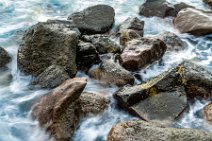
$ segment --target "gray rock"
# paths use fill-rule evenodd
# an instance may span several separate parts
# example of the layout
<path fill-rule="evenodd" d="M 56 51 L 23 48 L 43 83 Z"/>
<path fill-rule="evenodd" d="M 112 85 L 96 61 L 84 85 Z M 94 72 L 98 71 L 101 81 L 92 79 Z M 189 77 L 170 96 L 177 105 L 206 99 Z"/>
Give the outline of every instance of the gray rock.
<path fill-rule="evenodd" d="M 13 78 L 11 73 L 8 69 L 4 69 L 0 71 L 0 85 L 3 86 L 9 86 L 12 81 L 12 77 Z"/>
<path fill-rule="evenodd" d="M 123 51 L 121 55 L 121 65 L 128 70 L 137 70 L 142 68 L 148 65 L 157 60 L 161 59 L 165 52 L 167 48 L 166 44 L 161 40 L 156 38 L 148 37 L 142 37 L 144 38 L 137 39 L 127 42 L 126 46 Z"/>
<path fill-rule="evenodd" d="M 66 80 L 70 78 L 68 74 L 63 68 L 63 67 L 56 65 L 52 65 L 50 66 L 44 71 L 39 75 L 38 75 L 33 83 L 34 84 L 39 85 L 39 87 L 46 88 L 53 88 L 58 86 Z"/>
<path fill-rule="evenodd" d="M 6 66 L 6 64 L 8 64 L 10 62 L 11 58 L 8 53 L 4 48 L 0 47 L 0 68 L 2 68 Z"/>
<path fill-rule="evenodd" d="M 33 74 L 31 75 L 37 76 L 45 70 L 50 66 L 54 64 L 54 65 L 58 65 L 63 67 L 68 74 L 72 77 L 76 74 L 76 50 L 78 42 L 78 36 L 79 34 L 75 31 L 72 30 L 69 26 L 68 22 L 65 21 L 64 23 L 59 22 L 55 22 L 39 23 L 29 28 L 26 32 L 23 38 L 18 51 L 18 59 L 17 57 L 18 65 L 19 69 L 23 72 L 29 74 Z"/>
<path fill-rule="evenodd" d="M 110 30 L 114 22 L 114 20 L 115 12 L 113 8 L 107 5 L 96 5 L 87 8 L 80 12 L 77 12 L 72 14 L 68 17 L 69 21 L 71 19 L 76 24 L 80 31 L 84 34 L 93 34 L 104 33 Z"/>
<path fill-rule="evenodd" d="M 146 0 L 139 8 L 139 14 L 144 16 L 149 17 L 155 16 L 164 18 L 165 17 L 170 16 L 174 16 L 175 14 L 175 10 L 173 5 L 167 2 L 165 1 L 167 0 Z"/>
<path fill-rule="evenodd" d="M 194 7 L 187 4 L 183 2 L 179 3 L 178 3 L 174 5 L 175 9 L 175 15 L 177 15 L 182 9 L 189 8 L 194 8 Z"/>
<path fill-rule="evenodd" d="M 212 141 L 212 134 L 209 132 L 205 132 L 200 130 L 194 129 L 178 129 L 174 128 L 166 127 L 162 125 L 150 122 L 147 122 L 139 120 L 134 120 L 136 121 L 130 121 L 122 122 L 113 126 L 108 136 L 107 141 Z"/>

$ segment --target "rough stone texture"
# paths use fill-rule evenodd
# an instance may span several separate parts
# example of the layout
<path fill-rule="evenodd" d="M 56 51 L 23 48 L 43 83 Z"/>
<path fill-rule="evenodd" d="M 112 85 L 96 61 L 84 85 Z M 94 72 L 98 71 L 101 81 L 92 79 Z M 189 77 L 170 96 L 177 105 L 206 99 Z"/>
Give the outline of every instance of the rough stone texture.
<path fill-rule="evenodd" d="M 206 106 L 204 108 L 204 116 L 206 120 L 211 121 L 212 121 L 212 102 L 210 103 Z"/>
<path fill-rule="evenodd" d="M 123 86 L 127 84 L 133 84 L 134 82 L 134 78 L 132 74 L 128 71 L 126 70 L 117 63 L 112 62 L 114 61 L 107 60 L 103 60 L 101 64 L 97 66 L 92 67 L 89 71 L 88 73 L 90 77 L 94 78 L 101 81 L 102 82 L 108 84 L 112 84 L 120 86 Z"/>
<path fill-rule="evenodd" d="M 82 36 L 82 39 L 83 41 L 92 43 L 96 48 L 96 49 L 99 54 L 114 53 L 120 53 L 121 49 L 121 48 L 116 42 L 111 40 L 109 36 L 105 35 L 101 35 L 97 34 L 98 35 L 92 35 L 90 36 L 86 35 Z"/>
<path fill-rule="evenodd" d="M 187 4 L 183 2 L 181 2 L 179 3 L 174 5 L 175 9 L 175 15 L 177 15 L 182 9 L 189 8 L 194 8 L 194 7 Z"/>
<path fill-rule="evenodd" d="M 187 8 L 180 11 L 177 16 L 174 20 L 174 26 L 182 33 L 188 33 L 197 36 L 205 35 L 210 34 L 212 33 L 212 12 L 206 12 L 195 9 L 189 8 Z"/>
<path fill-rule="evenodd" d="M 21 71 L 25 73 L 30 74 L 37 76 L 50 66 L 54 64 L 55 65 L 59 65 L 63 67 L 64 67 L 65 71 L 72 77 L 75 75 L 76 71 L 76 50 L 78 42 L 78 33 L 72 29 L 71 25 L 67 22 L 49 21 L 50 22 L 43 23 L 39 23 L 33 26 L 27 30 L 23 38 L 18 51 L 18 66 Z"/>
<path fill-rule="evenodd" d="M 82 111 L 81 114 L 83 114 L 85 116 L 91 115 L 95 115 L 101 113 L 107 108 L 109 103 L 109 99 L 108 99 L 105 97 L 101 95 L 97 94 L 89 93 L 85 92 L 80 96 L 81 110 Z"/>
<path fill-rule="evenodd" d="M 212 0 L 204 0 L 202 1 L 210 6 L 212 6 Z"/>
<path fill-rule="evenodd" d="M 2 68 L 6 66 L 6 64 L 8 64 L 9 63 L 11 59 L 8 53 L 4 48 L 0 47 L 0 68 Z"/>
<path fill-rule="evenodd" d="M 70 78 L 68 74 L 63 68 L 63 67 L 56 65 L 52 65 L 50 66 L 44 71 L 39 75 L 38 75 L 33 83 L 34 84 L 38 85 L 39 87 L 46 88 L 52 88 L 56 87 L 62 83 L 66 80 Z"/>
<path fill-rule="evenodd" d="M 166 44 L 162 41 L 160 39 L 149 37 L 144 37 L 146 38 L 135 39 L 131 41 L 127 42 L 126 46 L 121 55 L 121 65 L 128 70 L 137 70 L 142 68 L 148 65 L 157 60 L 161 59 L 165 52 L 167 48 Z"/>
<path fill-rule="evenodd" d="M 130 40 L 141 38 L 141 37 L 135 30 L 127 29 L 123 31 L 120 33 L 120 45 L 124 46 L 125 47 L 127 42 L 132 41 Z"/>
<path fill-rule="evenodd" d="M 175 14 L 175 10 L 173 5 L 167 2 L 165 1 L 167 0 L 146 0 L 139 8 L 139 14 L 147 17 L 155 16 L 164 18 L 165 17 L 170 16 L 174 16 Z"/>
<path fill-rule="evenodd" d="M 37 119 L 42 127 L 45 127 L 48 132 L 58 141 L 70 141 L 71 137 L 73 134 L 75 129 L 78 125 L 80 116 L 80 103 L 79 98 L 86 84 L 86 79 L 84 78 L 73 78 L 75 79 L 70 79 L 66 81 L 56 88 L 51 92 L 48 94 L 43 96 L 34 104 L 32 112 L 32 116 Z"/>
<path fill-rule="evenodd" d="M 180 129 L 165 127 L 165 126 L 154 123 L 142 121 L 141 120 L 138 120 L 134 121 L 130 121 L 122 122 L 114 126 L 113 127 L 109 133 L 107 141 L 212 141 L 212 134 L 209 132 L 205 132 L 195 129 Z"/>
<path fill-rule="evenodd" d="M 184 49 L 184 43 L 180 38 L 180 37 L 175 34 L 171 32 L 166 32 L 159 34 L 157 37 L 166 43 L 167 47 L 167 50 L 170 51 L 178 51 Z"/>
<path fill-rule="evenodd" d="M 71 19 L 76 24 L 80 31 L 84 34 L 93 34 L 104 33 L 110 30 L 114 22 L 114 20 L 115 12 L 113 8 L 107 5 L 97 5 L 89 7 L 88 8 L 80 12 L 77 12 L 72 14 L 68 17 L 69 21 Z"/>

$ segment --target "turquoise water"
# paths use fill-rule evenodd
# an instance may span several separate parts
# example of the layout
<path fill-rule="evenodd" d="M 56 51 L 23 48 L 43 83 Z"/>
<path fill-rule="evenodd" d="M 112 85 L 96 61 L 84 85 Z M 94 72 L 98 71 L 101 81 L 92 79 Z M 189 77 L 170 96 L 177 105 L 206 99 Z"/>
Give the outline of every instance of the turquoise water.
<path fill-rule="evenodd" d="M 212 68 L 212 35 L 197 38 L 186 34 L 181 35 L 173 27 L 171 18 L 162 19 L 160 18 L 147 18 L 137 15 L 138 7 L 142 2 L 142 0 L 83 0 L 85 1 L 77 0 L 0 0 L 0 45 L 6 49 L 12 57 L 12 62 L 8 66 L 8 70 L 2 71 L 0 73 L 0 141 L 52 141 L 43 130 L 38 127 L 37 121 L 33 121 L 30 116 L 31 107 L 36 98 L 46 93 L 48 90 L 31 90 L 28 85 L 32 77 L 23 75 L 18 71 L 16 63 L 16 57 L 19 43 L 23 34 L 23 31 L 32 25 L 40 21 L 45 21 L 48 19 L 66 19 L 71 12 L 81 10 L 89 6 L 100 3 L 108 4 L 114 7 L 116 12 L 116 25 L 117 25 L 128 17 L 136 16 L 144 20 L 145 20 L 145 36 L 151 36 L 164 31 L 172 31 L 179 35 L 187 44 L 186 49 L 180 52 L 174 52 L 168 53 L 163 57 L 164 65 L 160 66 L 156 63 L 136 73 L 141 76 L 145 80 L 157 75 L 185 59 L 194 59 L 201 64 L 209 68 Z M 105 112 L 105 113 L 96 117 L 91 117 L 83 120 L 74 137 L 74 141 L 101 141 L 105 140 L 108 133 L 113 124 L 123 120 L 126 120 L 134 118 L 125 113 L 117 109 L 111 94 L 118 89 L 115 87 L 110 87 L 102 86 L 96 81 L 89 79 L 86 91 L 94 92 L 106 95 L 111 99 L 111 105 Z M 196 114 L 208 101 L 199 101 L 189 107 L 191 107 L 190 113 L 184 115 L 184 118 L 177 123 L 180 127 L 195 128 L 199 128 L 212 131 L 212 127 L 201 118 L 196 116 Z M 199 0 L 168 0 L 173 3 L 177 3 L 182 1 L 201 9 L 209 9 Z M 79 72 L 77 76 L 85 76 L 85 74 Z M 13 75 L 12 80 L 11 81 L 9 75 Z"/>

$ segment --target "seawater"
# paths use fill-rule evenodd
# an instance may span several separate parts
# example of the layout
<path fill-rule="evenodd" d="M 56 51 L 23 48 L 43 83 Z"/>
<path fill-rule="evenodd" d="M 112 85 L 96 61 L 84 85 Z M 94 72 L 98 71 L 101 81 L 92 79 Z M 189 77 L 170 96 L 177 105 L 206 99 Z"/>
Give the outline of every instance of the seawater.
<path fill-rule="evenodd" d="M 48 92 L 48 90 L 34 90 L 30 89 L 29 84 L 31 77 L 20 73 L 17 67 L 17 52 L 24 30 L 25 30 L 32 25 L 49 19 L 60 19 L 65 20 L 72 12 L 81 10 L 89 6 L 97 4 L 107 4 L 113 6 L 116 12 L 115 25 L 116 26 L 127 18 L 135 16 L 145 21 L 145 27 L 144 32 L 145 36 L 152 36 L 165 31 L 170 31 L 179 35 L 186 44 L 186 49 L 179 52 L 168 52 L 163 58 L 163 64 L 156 62 L 142 70 L 134 73 L 135 75 L 141 77 L 143 82 L 161 73 L 176 65 L 186 59 L 193 59 L 200 64 L 210 69 L 212 68 L 212 35 L 197 37 L 185 34 L 179 34 L 177 30 L 173 28 L 172 18 L 167 18 L 163 19 L 155 17 L 150 18 L 146 18 L 138 15 L 138 7 L 142 4 L 142 0 L 82 0 L 0 0 L 0 45 L 6 49 L 12 57 L 12 61 L 8 65 L 8 69 L 0 71 L 0 141 L 53 141 L 45 131 L 38 126 L 38 122 L 33 120 L 30 115 L 32 105 L 35 100 L 42 95 Z M 105 95 L 109 97 L 111 101 L 109 108 L 102 114 L 94 117 L 89 117 L 82 120 L 73 138 L 74 141 L 102 141 L 106 140 L 107 135 L 112 126 L 116 123 L 121 121 L 134 119 L 136 118 L 117 108 L 116 102 L 112 97 L 112 95 L 118 88 L 114 86 L 102 86 L 99 82 L 89 78 L 89 77 L 82 72 L 78 72 L 77 77 L 81 77 L 84 76 L 88 78 L 88 83 L 84 91 Z M 198 128 L 204 130 L 212 131 L 212 126 L 204 120 L 201 114 L 201 109 L 210 101 L 197 101 L 189 105 L 189 111 L 182 116 L 184 117 L 176 123 L 176 126 L 183 128 Z M 168 0 L 169 2 L 174 3 L 185 2 L 200 9 L 208 10 L 208 7 L 201 2 L 201 0 Z M 137 83 L 142 82 L 138 78 Z"/>

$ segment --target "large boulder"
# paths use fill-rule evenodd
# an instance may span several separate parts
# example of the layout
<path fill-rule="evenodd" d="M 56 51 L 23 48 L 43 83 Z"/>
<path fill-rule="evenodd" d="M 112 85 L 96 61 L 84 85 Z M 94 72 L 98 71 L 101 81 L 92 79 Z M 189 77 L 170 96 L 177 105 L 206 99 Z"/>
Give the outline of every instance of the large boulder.
<path fill-rule="evenodd" d="M 121 55 L 121 65 L 128 70 L 137 70 L 142 68 L 148 65 L 157 60 L 161 59 L 165 52 L 167 48 L 166 44 L 161 40 L 156 38 L 150 37 L 142 37 L 144 38 L 137 39 L 127 42 L 126 46 L 124 49 L 122 54 Z"/>
<path fill-rule="evenodd" d="M 149 17 L 155 16 L 164 18 L 165 17 L 170 16 L 174 16 L 175 14 L 175 10 L 173 5 L 169 3 L 165 0 L 145 0 L 145 1 L 139 8 L 139 14 L 144 16 Z"/>
<path fill-rule="evenodd" d="M 132 74 L 130 72 L 126 70 L 117 63 L 116 63 L 111 60 L 103 60 L 101 64 L 94 66 L 90 69 L 88 73 L 90 77 L 101 81 L 102 82 L 108 84 L 112 84 L 120 86 L 123 86 L 127 84 L 133 84 L 134 82 L 134 78 Z"/>
<path fill-rule="evenodd" d="M 4 48 L 0 47 L 0 68 L 1 68 L 5 67 L 6 64 L 10 62 L 11 58 L 8 53 Z"/>
<path fill-rule="evenodd" d="M 139 120 L 134 120 L 136 121 L 130 121 L 122 122 L 113 126 L 108 136 L 107 141 L 211 141 L 212 139 L 212 134 L 209 132 L 205 132 L 200 130 L 194 129 L 179 129 L 167 127 L 164 126 L 159 124 L 148 122 L 143 121 Z"/>
<path fill-rule="evenodd" d="M 76 73 L 77 69 L 76 68 L 76 51 L 78 40 L 79 33 L 76 32 L 76 28 L 72 27 L 72 22 L 52 21 L 43 23 L 39 23 L 29 28 L 26 32 L 23 38 L 18 51 L 18 55 L 17 59 L 19 68 L 22 72 L 36 76 L 37 76 L 45 70 L 52 65 L 58 65 L 64 68 L 64 69 L 72 78 Z"/>
<path fill-rule="evenodd" d="M 178 3 L 174 5 L 175 9 L 175 15 L 177 15 L 182 9 L 189 8 L 194 8 L 194 7 L 183 2 L 179 2 L 181 3 Z"/>
<path fill-rule="evenodd" d="M 78 125 L 80 118 L 80 102 L 79 98 L 83 90 L 86 85 L 86 79 L 84 78 L 73 78 L 75 79 L 70 79 L 61 84 L 61 85 L 48 94 L 43 96 L 34 104 L 32 112 L 32 116 L 38 120 L 41 127 L 43 127 L 58 141 L 69 141 L 74 133 L 75 130 Z"/>
<path fill-rule="evenodd" d="M 211 121 L 212 121 L 212 102 L 210 103 L 209 104 L 205 106 L 203 110 L 204 110 L 204 115 L 206 120 Z"/>
<path fill-rule="evenodd" d="M 211 6 L 212 6 L 212 0 L 203 0 L 203 2 Z"/>
<path fill-rule="evenodd" d="M 207 12 L 191 8 L 187 8 L 180 11 L 177 16 L 174 20 L 174 26 L 182 33 L 188 33 L 197 36 L 205 35 L 210 34 L 212 33 L 212 12 Z"/>
<path fill-rule="evenodd" d="M 77 26 L 82 33 L 85 34 L 91 34 L 104 33 L 110 30 L 114 22 L 114 20 L 115 12 L 113 8 L 107 5 L 96 5 L 87 8 L 80 12 L 78 12 L 71 14 L 68 18 L 68 20 L 73 20 L 73 21 Z"/>
<path fill-rule="evenodd" d="M 70 78 L 68 74 L 61 66 L 56 65 L 52 65 L 50 66 L 40 74 L 36 77 L 33 83 L 34 84 L 40 86 L 38 87 L 47 88 L 52 88 L 56 87 L 62 83 L 66 80 Z"/>

